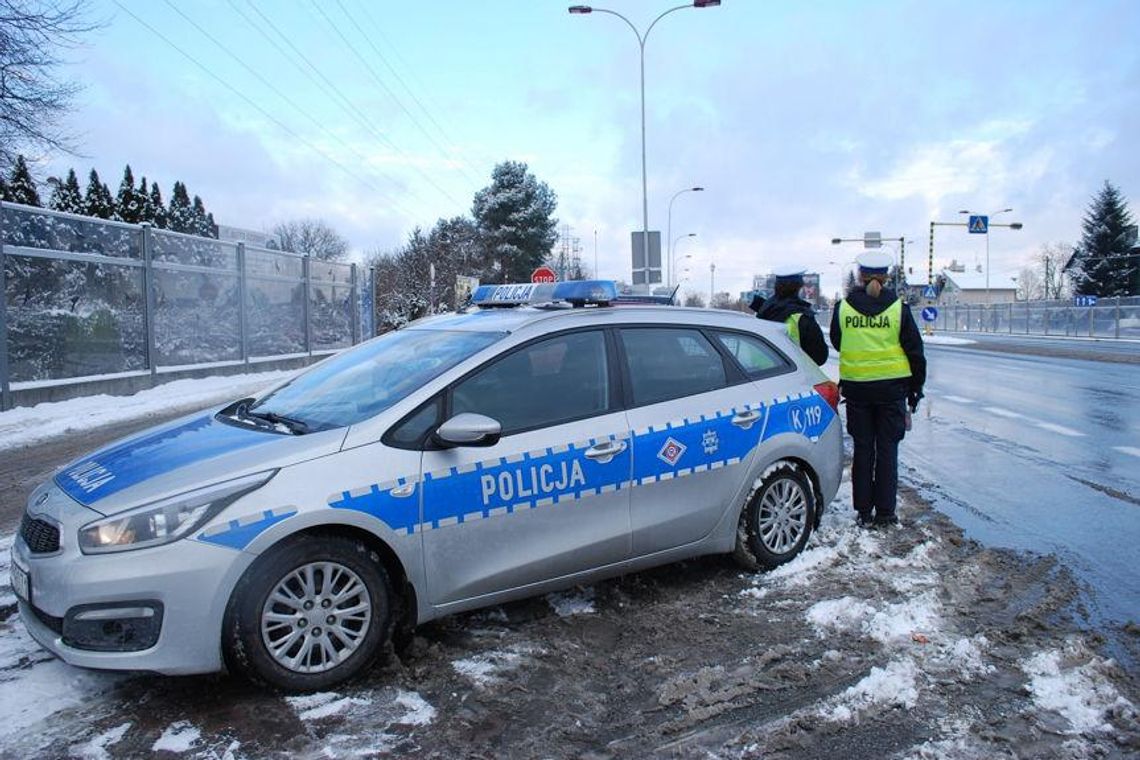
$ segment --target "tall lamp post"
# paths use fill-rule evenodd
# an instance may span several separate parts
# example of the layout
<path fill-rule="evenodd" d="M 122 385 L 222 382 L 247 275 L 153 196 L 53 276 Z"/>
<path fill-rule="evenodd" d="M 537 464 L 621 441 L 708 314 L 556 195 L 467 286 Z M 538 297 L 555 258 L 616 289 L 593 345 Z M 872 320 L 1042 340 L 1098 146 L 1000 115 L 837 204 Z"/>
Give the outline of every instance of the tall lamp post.
<path fill-rule="evenodd" d="M 679 195 L 688 192 L 700 192 L 704 191 L 704 187 L 693 187 L 680 190 L 672 196 L 668 207 L 667 222 L 667 235 L 666 240 L 672 240 L 671 233 L 671 214 L 673 202 Z M 666 277 L 666 286 L 672 285 L 672 261 L 670 258 L 670 269 Z"/>
<path fill-rule="evenodd" d="M 669 249 L 669 258 L 670 272 L 675 271 L 676 263 L 675 249 L 678 241 L 686 238 L 697 237 L 696 233 L 687 233 L 672 240 Z M 672 285 L 671 280 L 667 285 Z"/>
<path fill-rule="evenodd" d="M 1003 213 L 1013 212 L 1013 208 L 1006 208 L 1001 210 L 987 215 L 987 220 L 985 236 L 986 242 L 985 284 L 985 299 L 987 305 L 991 302 L 990 292 L 990 261 L 989 228 L 988 218 L 991 218 Z M 1012 229 L 1022 229 L 1021 223 L 1013 223 L 1008 226 Z M 965 215 L 978 215 L 968 210 L 960 210 L 959 213 Z M 1003 225 L 994 225 L 997 226 L 1005 226 Z"/>
<path fill-rule="evenodd" d="M 642 34 L 629 19 L 616 11 L 584 5 L 575 5 L 568 8 L 570 14 L 583 15 L 595 12 L 616 16 L 626 23 L 634 33 L 639 43 L 640 55 L 641 131 L 643 196 L 643 247 L 647 282 L 650 276 L 647 182 L 646 153 L 645 86 L 645 45 L 649 34 L 658 21 L 670 13 L 688 8 L 702 8 L 715 7 L 721 5 L 721 0 L 694 0 L 689 4 L 681 5 L 666 10 L 656 17 Z"/>

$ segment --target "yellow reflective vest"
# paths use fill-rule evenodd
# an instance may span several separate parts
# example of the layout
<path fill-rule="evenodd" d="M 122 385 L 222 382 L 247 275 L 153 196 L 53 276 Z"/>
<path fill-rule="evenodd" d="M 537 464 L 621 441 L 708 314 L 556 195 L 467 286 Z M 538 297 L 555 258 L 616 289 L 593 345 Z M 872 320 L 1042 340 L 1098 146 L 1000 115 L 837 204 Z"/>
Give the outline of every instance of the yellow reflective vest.
<path fill-rule="evenodd" d="M 900 336 L 902 316 L 902 303 L 898 299 L 879 314 L 871 316 L 860 313 L 844 299 L 839 305 L 839 325 L 841 333 L 840 358 L 840 379 L 861 382 L 911 377 L 910 363 L 900 344 Z"/>
<path fill-rule="evenodd" d="M 787 318 L 785 321 L 788 333 L 792 340 L 798 345 L 800 345 L 799 324 L 800 313 L 796 313 Z"/>

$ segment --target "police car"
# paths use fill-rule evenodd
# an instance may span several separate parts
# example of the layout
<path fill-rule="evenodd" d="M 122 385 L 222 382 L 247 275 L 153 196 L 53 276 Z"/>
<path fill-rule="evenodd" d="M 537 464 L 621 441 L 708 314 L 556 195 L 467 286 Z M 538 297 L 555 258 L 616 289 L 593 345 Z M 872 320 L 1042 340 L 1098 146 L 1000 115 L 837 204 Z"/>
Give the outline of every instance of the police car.
<path fill-rule="evenodd" d="M 614 283 L 592 282 L 480 287 L 468 312 L 423 319 L 327 359 L 263 394 L 173 421 L 100 449 L 65 466 L 32 493 L 13 549 L 12 580 L 22 618 L 36 641 L 76 666 L 183 674 L 228 670 L 290 692 L 326 688 L 367 668 L 390 638 L 434 618 L 704 554 L 732 552 L 748 569 L 772 568 L 798 555 L 839 486 L 842 460 L 837 388 L 777 325 L 727 311 L 636 305 L 617 309 Z"/>

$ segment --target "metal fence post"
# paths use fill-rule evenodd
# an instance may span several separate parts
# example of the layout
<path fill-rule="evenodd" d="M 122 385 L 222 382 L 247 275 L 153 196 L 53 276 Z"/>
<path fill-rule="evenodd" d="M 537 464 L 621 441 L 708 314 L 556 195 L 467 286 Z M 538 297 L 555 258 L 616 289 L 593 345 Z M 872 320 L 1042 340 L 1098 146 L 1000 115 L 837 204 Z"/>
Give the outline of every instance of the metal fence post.
<path fill-rule="evenodd" d="M 247 291 L 246 252 L 244 242 L 237 242 L 237 261 L 239 273 L 238 282 L 240 347 L 241 359 L 244 364 L 249 365 L 248 338 Z"/>
<path fill-rule="evenodd" d="M 157 370 L 157 354 L 155 338 L 155 318 L 154 273 L 152 266 L 153 229 L 151 223 L 145 222 L 140 225 L 141 229 L 141 244 L 143 259 L 143 277 L 144 297 L 143 301 L 144 315 L 144 328 L 146 339 L 146 361 L 150 374 L 152 387 L 156 384 Z"/>
<path fill-rule="evenodd" d="M 303 295 L 304 299 L 303 310 L 305 329 L 305 351 L 311 355 L 312 351 L 312 327 L 310 302 L 311 294 L 310 271 L 310 258 L 307 254 L 302 258 L 303 276 Z"/>
<path fill-rule="evenodd" d="M 1008 332 L 1012 335 L 1013 331 L 1014 315 L 1014 304 L 1012 301 L 1009 305 L 1009 328 Z"/>
<path fill-rule="evenodd" d="M 351 284 L 350 295 L 351 330 L 352 336 L 351 342 L 354 346 L 360 342 L 361 323 L 360 323 L 361 317 L 359 291 L 358 269 L 356 263 L 350 264 L 350 280 Z"/>
<path fill-rule="evenodd" d="M 1089 314 L 1088 325 L 1088 337 L 1092 338 L 1094 335 L 1094 316 L 1096 308 L 1093 306 L 1088 309 Z"/>
<path fill-rule="evenodd" d="M 0 202 L 0 411 L 12 408 L 9 371 L 7 316 L 6 266 L 4 251 L 5 227 L 5 217 L 2 200 Z"/>
<path fill-rule="evenodd" d="M 1120 338 L 1121 311 L 1120 308 L 1120 296 L 1117 296 L 1115 306 L 1115 315 L 1114 336 L 1117 340 Z"/>

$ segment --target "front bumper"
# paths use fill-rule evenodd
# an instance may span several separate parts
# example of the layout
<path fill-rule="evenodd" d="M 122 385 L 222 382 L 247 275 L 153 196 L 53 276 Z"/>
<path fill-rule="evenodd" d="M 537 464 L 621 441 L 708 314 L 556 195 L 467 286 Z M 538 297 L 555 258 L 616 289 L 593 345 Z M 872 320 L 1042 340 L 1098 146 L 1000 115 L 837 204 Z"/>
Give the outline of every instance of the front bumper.
<path fill-rule="evenodd" d="M 245 553 L 187 538 L 155 548 L 100 555 L 82 555 L 75 544 L 78 527 L 100 516 L 54 489 L 49 498 L 35 506 L 60 525 L 60 549 L 52 554 L 34 554 L 18 535 L 12 547 L 12 563 L 29 575 L 31 601 L 19 601 L 19 611 L 32 638 L 69 664 L 99 669 L 142 670 L 170 674 L 206 673 L 222 670 L 221 642 L 222 620 L 232 588 L 255 557 Z M 78 609 L 157 610 L 159 620 L 150 622 L 160 626 L 154 645 L 137 651 L 102 651 L 70 645 L 64 640 L 63 621 Z"/>

